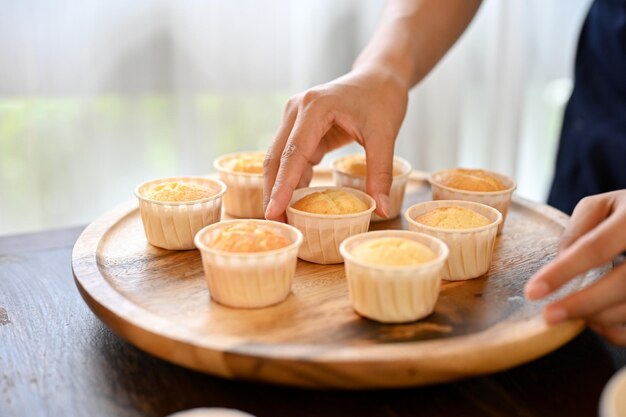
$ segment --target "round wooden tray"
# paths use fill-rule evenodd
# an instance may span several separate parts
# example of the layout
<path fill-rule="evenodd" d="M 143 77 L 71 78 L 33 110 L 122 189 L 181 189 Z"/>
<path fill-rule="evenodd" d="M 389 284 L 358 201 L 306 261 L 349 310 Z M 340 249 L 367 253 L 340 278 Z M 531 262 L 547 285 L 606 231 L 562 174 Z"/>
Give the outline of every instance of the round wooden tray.
<path fill-rule="evenodd" d="M 413 386 L 446 381 L 503 370 L 537 358 L 561 346 L 581 331 L 583 323 L 577 320 L 549 328 L 540 317 L 546 302 L 527 302 L 523 296 L 523 286 L 533 273 L 552 258 L 567 216 L 547 206 L 515 198 L 503 232 L 498 239 L 490 272 L 481 278 L 462 282 L 444 282 L 434 313 L 421 321 L 400 325 L 380 324 L 356 315 L 350 305 L 343 265 L 323 266 L 299 261 L 292 293 L 285 302 L 269 308 L 250 310 L 228 308 L 210 300 L 198 251 L 167 251 L 149 245 L 145 238 L 136 201 L 130 201 L 113 209 L 88 226 L 74 245 L 72 263 L 76 284 L 87 304 L 101 320 L 123 338 L 148 353 L 183 366 L 220 376 L 318 388 L 369 388 Z M 415 173 L 410 179 L 405 206 L 430 198 L 430 191 L 422 175 Z M 594 281 L 604 270 L 597 269 L 569 284 L 557 297 Z M 373 224 L 371 229 L 406 228 L 400 218 L 391 221 Z M 326 170 L 316 173 L 315 182 L 328 184 L 333 180 Z"/>

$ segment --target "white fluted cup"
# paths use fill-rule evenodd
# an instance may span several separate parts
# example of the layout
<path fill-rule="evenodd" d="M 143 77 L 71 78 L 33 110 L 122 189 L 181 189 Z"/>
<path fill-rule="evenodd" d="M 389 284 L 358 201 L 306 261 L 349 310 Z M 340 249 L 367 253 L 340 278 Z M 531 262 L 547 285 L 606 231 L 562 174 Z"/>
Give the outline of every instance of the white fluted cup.
<path fill-rule="evenodd" d="M 403 205 L 406 187 L 412 168 L 409 162 L 402 158 L 398 157 L 394 157 L 393 162 L 393 169 L 396 174 L 393 177 L 389 195 L 390 200 L 388 217 L 381 217 L 375 213 L 372 213 L 371 221 L 376 222 L 388 220 L 395 218 L 400 215 Z M 333 176 L 335 184 L 340 187 L 347 187 L 366 192 L 366 177 L 364 176 L 351 173 L 345 171 L 344 165 L 349 159 L 365 155 L 350 155 L 335 159 L 332 163 Z"/>
<path fill-rule="evenodd" d="M 303 188 L 295 190 L 286 211 L 287 219 L 289 224 L 299 229 L 304 234 L 304 240 L 298 255 L 303 260 L 319 264 L 334 264 L 343 262 L 343 258 L 340 253 L 339 246 L 343 240 L 351 236 L 368 231 L 371 215 L 376 206 L 375 200 L 365 193 L 355 189 L 339 187 L 322 187 Z M 329 189 L 338 189 L 353 194 L 367 205 L 368 209 L 357 213 L 336 215 L 316 214 L 295 209 L 291 206 L 299 200 L 309 194 L 316 192 L 322 192 Z"/>
<path fill-rule="evenodd" d="M 226 190 L 226 185 L 218 180 L 202 177 L 172 177 L 145 182 L 136 187 L 135 194 L 138 199 L 140 212 L 146 237 L 149 243 L 160 248 L 171 250 L 188 250 L 195 249 L 194 238 L 197 232 L 204 227 L 220 220 L 221 216 L 222 198 Z M 170 202 L 153 200 L 144 196 L 147 191 L 158 184 L 172 181 L 183 182 L 207 187 L 213 192 L 212 196 L 203 199 L 186 202 Z"/>
<path fill-rule="evenodd" d="M 496 209 L 502 213 L 503 219 L 502 223 L 498 227 L 498 236 L 502 231 L 510 205 L 513 193 L 517 186 L 514 180 L 506 176 L 490 171 L 482 170 L 496 178 L 508 188 L 500 191 L 484 192 L 457 189 L 449 187 L 441 183 L 441 179 L 445 174 L 454 169 L 445 169 L 433 173 L 428 177 L 431 187 L 433 200 L 460 200 L 471 201 L 487 205 Z"/>
<path fill-rule="evenodd" d="M 261 152 L 255 152 L 249 151 L 228 154 L 220 157 L 214 161 L 214 168 L 218 171 L 219 179 L 226 184 L 228 188 L 224 198 L 224 211 L 229 215 L 240 218 L 260 219 L 264 219 L 263 194 L 263 173 L 250 173 L 234 171 L 229 168 L 229 162 L 241 156 L 253 154 L 264 154 Z"/>
<path fill-rule="evenodd" d="M 479 277 L 487 273 L 491 264 L 492 256 L 496 240 L 498 227 L 502 221 L 502 215 L 498 210 L 486 205 L 469 201 L 455 200 L 439 200 L 415 204 L 406 210 L 405 217 L 410 230 L 427 234 L 437 238 L 446 243 L 449 249 L 449 255 L 443 271 L 443 279 L 451 281 L 465 280 Z M 491 222 L 487 225 L 475 228 L 463 229 L 449 229 L 429 226 L 416 221 L 415 219 L 420 216 L 440 207 L 461 207 L 469 209 L 486 217 Z"/>
<path fill-rule="evenodd" d="M 195 244 L 201 253 L 204 272 L 206 277 L 211 298 L 223 305 L 238 308 L 258 308 L 270 306 L 281 302 L 289 295 L 293 278 L 296 270 L 298 250 L 302 243 L 303 239 L 302 233 L 294 227 L 281 223 L 265 220 L 230 220 L 210 225 L 203 229 L 196 235 Z M 209 244 L 227 227 L 242 221 L 255 223 L 269 228 L 273 231 L 282 234 L 292 243 L 285 247 L 273 250 L 260 252 L 230 252 L 213 249 Z"/>
<path fill-rule="evenodd" d="M 360 315 L 384 323 L 399 323 L 415 321 L 425 317 L 432 313 L 439 295 L 443 267 L 448 256 L 448 247 L 440 240 L 425 234 L 409 231 L 388 230 L 364 233 L 354 236 L 342 242 L 340 249 L 345 261 L 345 268 L 352 308 Z M 352 256 L 352 249 L 369 240 L 378 238 L 403 238 L 423 244 L 437 254 L 435 259 L 419 265 L 399 266 L 376 265 L 367 263 Z"/>
<path fill-rule="evenodd" d="M 253 415 L 236 409 L 217 407 L 210 407 L 206 408 L 202 407 L 203 408 L 196 408 L 177 412 L 166 417 L 256 417 Z"/>
<path fill-rule="evenodd" d="M 599 417 L 626 417 L 626 367 L 622 367 L 620 371 L 613 375 L 603 390 L 600 398 L 599 411 Z"/>

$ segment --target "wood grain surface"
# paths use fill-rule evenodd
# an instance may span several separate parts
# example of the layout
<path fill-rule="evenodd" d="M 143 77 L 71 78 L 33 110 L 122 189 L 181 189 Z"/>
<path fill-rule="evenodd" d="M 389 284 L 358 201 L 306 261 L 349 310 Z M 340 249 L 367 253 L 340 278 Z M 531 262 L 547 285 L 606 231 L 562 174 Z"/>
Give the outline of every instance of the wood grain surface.
<path fill-rule="evenodd" d="M 244 410 L 258 417 L 294 416 L 305 417 L 385 416 L 392 417 L 429 416 L 500 417 L 545 417 L 597 416 L 600 393 L 611 376 L 626 364 L 626 350 L 612 346 L 588 329 L 556 351 L 529 363 L 501 372 L 444 384 L 404 389 L 355 391 L 311 390 L 220 378 L 186 369 L 144 353 L 117 336 L 92 313 L 80 296 L 72 279 L 71 260 L 72 247 L 84 227 L 24 235 L 0 236 L 0 308 L 3 318 L 0 324 L 0 417 L 62 416 L 67 417 L 164 417 L 174 412 L 195 407 L 229 407 Z"/>
<path fill-rule="evenodd" d="M 322 266 L 299 261 L 292 293 L 285 302 L 269 308 L 253 310 L 232 309 L 210 301 L 198 251 L 174 252 L 152 247 L 146 242 L 135 201 L 131 201 L 112 210 L 86 228 L 73 249 L 72 264 L 78 288 L 92 310 L 119 335 L 141 349 L 161 358 L 197 370 L 221 376 L 319 388 L 361 388 L 413 386 L 446 381 L 503 370 L 537 358 L 559 347 L 581 331 L 583 323 L 571 322 L 548 328 L 539 315 L 546 302 L 530 303 L 523 298 L 522 289 L 527 279 L 552 257 L 567 217 L 546 206 L 517 199 L 513 203 L 503 234 L 498 238 L 492 266 L 488 274 L 475 280 L 444 284 L 434 313 L 422 321 L 401 325 L 381 324 L 361 318 L 351 310 L 342 265 Z M 418 177 L 414 177 L 404 205 L 428 199 L 431 194 Z M 558 296 L 594 281 L 603 271 L 596 270 L 565 287 Z M 373 228 L 405 228 L 400 219 L 374 224 Z M 320 181 L 328 180 L 327 174 L 317 176 Z"/>

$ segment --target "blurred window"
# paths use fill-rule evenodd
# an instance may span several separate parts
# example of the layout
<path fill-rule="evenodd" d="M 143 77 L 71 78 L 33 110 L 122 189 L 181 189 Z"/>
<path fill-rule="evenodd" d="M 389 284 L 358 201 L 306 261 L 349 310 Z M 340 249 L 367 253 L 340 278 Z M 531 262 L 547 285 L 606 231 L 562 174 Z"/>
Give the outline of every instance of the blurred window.
<path fill-rule="evenodd" d="M 210 173 L 214 157 L 230 151 L 267 148 L 279 123 L 288 96 L 345 73 L 371 35 L 384 4 L 382 0 L 299 0 L 171 1 L 24 0 L 4 4 L 0 16 L 0 235 L 87 223 L 117 203 L 131 198 L 136 183 L 156 177 Z M 411 93 L 411 102 L 395 151 L 412 162 L 416 169 L 427 170 L 459 165 L 491 168 L 518 178 L 520 194 L 538 200 L 545 199 L 551 175 L 563 106 L 570 92 L 575 45 L 589 0 L 529 0 L 517 2 L 486 0 L 468 32 L 422 84 Z M 354 146 L 337 152 L 354 152 Z"/>

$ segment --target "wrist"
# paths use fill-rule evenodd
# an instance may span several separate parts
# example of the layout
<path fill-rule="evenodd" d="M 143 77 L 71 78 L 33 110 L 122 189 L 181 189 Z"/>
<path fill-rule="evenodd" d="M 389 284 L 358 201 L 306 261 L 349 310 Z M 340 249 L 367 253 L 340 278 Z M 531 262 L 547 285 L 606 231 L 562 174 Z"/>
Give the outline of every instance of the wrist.
<path fill-rule="evenodd" d="M 396 70 L 393 66 L 377 63 L 369 63 L 365 64 L 354 65 L 352 71 L 348 73 L 361 79 L 365 79 L 373 81 L 377 84 L 383 86 L 387 86 L 395 90 L 400 90 L 407 94 L 411 86 L 407 78 L 403 73 Z"/>
<path fill-rule="evenodd" d="M 357 73 L 370 74 L 378 78 L 388 79 L 404 86 L 407 91 L 412 87 L 412 68 L 409 68 L 408 64 L 401 63 L 396 60 L 386 58 L 382 58 L 374 60 L 366 59 L 362 59 L 359 57 L 353 65 L 352 70 L 353 73 Z"/>

